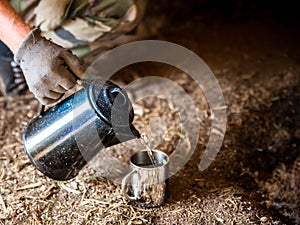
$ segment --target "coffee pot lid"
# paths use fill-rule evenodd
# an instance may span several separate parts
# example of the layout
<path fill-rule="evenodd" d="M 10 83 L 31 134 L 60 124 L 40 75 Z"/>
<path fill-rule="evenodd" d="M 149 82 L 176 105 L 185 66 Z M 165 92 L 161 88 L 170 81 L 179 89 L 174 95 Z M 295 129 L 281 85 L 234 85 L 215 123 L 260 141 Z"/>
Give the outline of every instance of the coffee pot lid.
<path fill-rule="evenodd" d="M 100 118 L 105 122 L 112 126 L 122 127 L 124 126 L 128 126 L 132 123 L 134 114 L 133 110 L 132 105 L 125 91 L 118 86 L 112 82 L 101 79 L 95 79 L 90 82 L 87 89 L 88 96 L 91 104 Z"/>

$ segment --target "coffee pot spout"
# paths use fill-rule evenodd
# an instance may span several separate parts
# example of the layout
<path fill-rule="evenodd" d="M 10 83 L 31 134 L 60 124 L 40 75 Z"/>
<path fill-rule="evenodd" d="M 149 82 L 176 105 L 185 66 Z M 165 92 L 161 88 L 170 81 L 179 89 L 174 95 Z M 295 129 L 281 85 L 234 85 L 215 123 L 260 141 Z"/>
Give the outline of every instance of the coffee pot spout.
<path fill-rule="evenodd" d="M 138 130 L 131 124 L 130 123 L 129 127 L 119 127 L 115 128 L 112 132 L 112 135 L 108 136 L 107 143 L 107 147 L 122 143 L 128 141 L 135 139 L 139 139 L 141 136 Z"/>

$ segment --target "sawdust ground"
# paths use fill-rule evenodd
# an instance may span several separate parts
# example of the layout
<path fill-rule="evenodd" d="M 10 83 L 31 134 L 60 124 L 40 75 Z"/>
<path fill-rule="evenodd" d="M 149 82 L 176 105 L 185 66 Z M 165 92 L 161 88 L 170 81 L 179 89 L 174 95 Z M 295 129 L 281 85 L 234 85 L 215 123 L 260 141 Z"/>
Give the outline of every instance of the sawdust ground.
<path fill-rule="evenodd" d="M 300 183 L 300 156 L 299 152 L 300 138 L 299 54 L 299 20 L 289 16 L 265 13 L 262 7 L 258 17 L 252 16 L 251 12 L 246 13 L 249 17 L 244 18 L 234 9 L 229 15 L 216 12 L 204 13 L 200 15 L 197 11 L 199 4 L 194 2 L 188 6 L 175 2 L 166 16 L 166 3 L 150 4 L 146 25 L 155 24 L 158 28 L 150 38 L 171 41 L 189 48 L 200 56 L 211 68 L 215 74 L 223 91 L 227 104 L 228 124 L 224 142 L 221 150 L 211 166 L 203 172 L 199 172 L 198 164 L 208 139 L 210 130 L 209 109 L 202 92 L 187 75 L 171 67 L 157 63 L 144 63 L 130 66 L 117 73 L 113 80 L 119 83 L 127 83 L 137 78 L 152 75 L 163 76 L 180 84 L 190 95 L 199 109 L 199 117 L 201 124 L 199 143 L 193 157 L 181 171 L 169 179 L 166 203 L 161 207 L 149 210 L 137 208 L 125 201 L 120 192 L 119 184 L 103 178 L 90 166 L 85 167 L 77 177 L 68 182 L 58 182 L 46 178 L 31 165 L 23 151 L 21 140 L 23 126 L 38 113 L 39 104 L 30 94 L 24 97 L 9 99 L 0 98 L 0 182 L 0 224 L 7 224 L 300 224 L 300 205 L 299 201 Z M 135 107 L 137 113 L 134 122 L 141 131 L 145 132 L 151 118 L 159 116 L 166 121 L 168 141 L 160 144 L 157 148 L 169 152 L 180 138 L 176 117 L 164 100 L 151 98 L 137 103 Z M 113 155 L 119 155 L 122 160 L 127 161 L 132 152 L 128 145 L 124 144 L 107 150 Z"/>

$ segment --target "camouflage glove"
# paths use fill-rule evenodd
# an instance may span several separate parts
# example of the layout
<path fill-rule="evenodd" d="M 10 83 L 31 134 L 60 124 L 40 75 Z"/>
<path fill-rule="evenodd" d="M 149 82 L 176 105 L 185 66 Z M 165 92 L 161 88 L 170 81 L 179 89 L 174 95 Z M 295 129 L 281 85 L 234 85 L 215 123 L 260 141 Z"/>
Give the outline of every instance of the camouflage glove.
<path fill-rule="evenodd" d="M 43 31 L 49 31 L 53 30 L 61 25 L 62 22 L 65 18 L 69 10 L 70 5 L 74 1 L 70 0 L 43 0 L 41 1 L 40 1 L 34 12 L 35 16 L 35 22 L 36 26 L 40 28 Z"/>
<path fill-rule="evenodd" d="M 34 29 L 25 39 L 16 53 L 14 57 L 15 61 L 20 65 L 29 88 L 29 89 L 42 104 L 47 105 L 57 102 L 67 91 L 75 86 L 76 82 L 76 77 L 82 77 L 84 70 L 83 66 L 80 63 L 79 59 L 69 51 L 58 45 L 42 37 L 38 29 Z"/>

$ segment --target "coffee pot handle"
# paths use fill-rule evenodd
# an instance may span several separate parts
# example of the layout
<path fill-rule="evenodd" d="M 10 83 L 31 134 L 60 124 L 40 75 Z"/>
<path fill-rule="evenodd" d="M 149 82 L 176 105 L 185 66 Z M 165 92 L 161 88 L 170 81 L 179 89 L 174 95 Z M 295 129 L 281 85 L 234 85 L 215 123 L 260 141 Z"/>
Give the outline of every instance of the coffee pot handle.
<path fill-rule="evenodd" d="M 137 197 L 132 196 L 128 195 L 128 192 L 127 194 L 129 184 L 128 183 L 131 177 L 135 174 L 140 175 L 137 172 L 137 170 L 133 170 L 127 174 L 122 180 L 121 189 L 122 187 L 122 192 L 125 197 L 127 200 L 131 200 L 132 201 L 137 200 Z"/>

